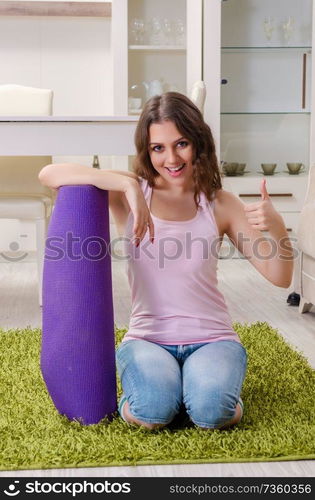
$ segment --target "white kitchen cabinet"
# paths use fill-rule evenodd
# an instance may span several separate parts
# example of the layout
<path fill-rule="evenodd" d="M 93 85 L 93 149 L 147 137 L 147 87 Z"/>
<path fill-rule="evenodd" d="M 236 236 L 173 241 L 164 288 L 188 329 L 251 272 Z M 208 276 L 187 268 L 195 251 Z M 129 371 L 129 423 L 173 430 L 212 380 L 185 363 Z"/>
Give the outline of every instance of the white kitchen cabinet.
<path fill-rule="evenodd" d="M 314 57 L 312 49 L 314 37 L 313 0 L 204 0 L 203 47 L 203 76 L 207 89 L 207 97 L 205 105 L 205 119 L 212 128 L 220 161 L 246 163 L 246 173 L 241 176 L 224 177 L 223 182 L 225 188 L 238 195 L 245 203 L 259 199 L 259 189 L 262 177 L 261 163 L 277 163 L 275 175 L 266 176 L 268 190 L 277 209 L 283 216 L 287 226 L 294 233 L 297 227 L 299 213 L 303 204 L 307 187 L 307 170 L 315 160 L 314 143 L 315 138 L 314 115 Z M 306 167 L 306 171 L 295 175 L 287 174 L 286 162 L 302 162 Z"/>

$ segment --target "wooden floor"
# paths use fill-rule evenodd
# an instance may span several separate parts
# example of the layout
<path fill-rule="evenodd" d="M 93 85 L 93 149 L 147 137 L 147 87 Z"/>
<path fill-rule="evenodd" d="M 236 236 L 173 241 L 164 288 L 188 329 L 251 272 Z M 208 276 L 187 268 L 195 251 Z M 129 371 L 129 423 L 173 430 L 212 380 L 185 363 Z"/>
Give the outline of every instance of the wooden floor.
<path fill-rule="evenodd" d="M 281 289 L 273 286 L 258 274 L 247 261 L 240 259 L 220 259 L 219 264 L 219 278 L 220 288 L 224 294 L 232 317 L 234 321 L 251 323 L 257 321 L 266 321 L 280 332 L 289 343 L 304 354 L 315 370 L 315 312 L 299 315 L 297 307 L 288 306 L 286 300 L 291 289 Z M 227 464 L 213 464 L 121 467 L 33 470 L 0 472 L 0 476 L 42 476 L 53 477 L 64 476 L 141 477 L 260 477 L 315 477 L 315 461 L 289 461 L 287 462 L 266 462 Z M 30 255 L 26 259 L 18 263 L 9 263 L 0 256 L 0 326 L 5 329 L 41 326 L 41 309 L 37 303 L 36 265 L 34 256 Z M 130 312 L 130 294 L 123 263 L 115 260 L 112 265 L 115 320 L 117 326 L 127 326 Z"/>

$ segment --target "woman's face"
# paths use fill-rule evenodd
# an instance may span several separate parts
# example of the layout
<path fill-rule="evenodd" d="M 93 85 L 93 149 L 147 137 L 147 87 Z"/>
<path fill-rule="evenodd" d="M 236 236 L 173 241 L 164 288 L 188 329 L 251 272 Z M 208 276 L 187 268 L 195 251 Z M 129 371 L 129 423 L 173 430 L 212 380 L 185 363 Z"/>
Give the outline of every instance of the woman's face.
<path fill-rule="evenodd" d="M 193 147 L 191 142 L 178 131 L 175 124 L 171 121 L 162 121 L 164 122 L 152 124 L 149 130 L 149 154 L 153 165 L 155 169 L 167 182 L 171 182 L 177 185 L 187 184 L 187 182 L 192 180 L 193 166 Z"/>

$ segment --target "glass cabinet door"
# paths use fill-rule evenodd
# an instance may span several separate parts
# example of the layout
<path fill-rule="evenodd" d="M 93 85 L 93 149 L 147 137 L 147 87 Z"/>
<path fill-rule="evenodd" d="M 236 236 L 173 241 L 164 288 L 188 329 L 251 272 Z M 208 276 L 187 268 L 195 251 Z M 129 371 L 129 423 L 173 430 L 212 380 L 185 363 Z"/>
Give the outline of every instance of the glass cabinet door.
<path fill-rule="evenodd" d="M 229 175 L 265 175 L 260 164 L 277 164 L 273 174 L 289 176 L 287 163 L 302 163 L 301 172 L 309 166 L 310 142 L 312 23 L 312 0 L 224 0 L 221 9 L 221 113 L 220 154 L 222 162 L 247 164 L 243 171 L 234 171 L 232 166 Z"/>
<path fill-rule="evenodd" d="M 144 103 L 152 96 L 168 91 L 176 91 L 186 94 L 186 35 L 187 29 L 186 24 L 186 0 L 175 0 L 171 2 L 167 0 L 128 0 L 128 114 L 140 114 Z"/>
<path fill-rule="evenodd" d="M 113 88 L 113 107 L 114 115 L 126 117 L 132 115 L 131 119 L 135 121 L 140 114 L 146 101 L 151 97 L 169 91 L 177 91 L 187 95 L 191 95 L 194 84 L 202 79 L 202 12 L 203 0 L 143 0 L 112 0 L 112 42 L 114 83 Z M 124 157 L 113 161 L 119 170 L 131 168 L 133 159 Z"/>
<path fill-rule="evenodd" d="M 202 80 L 202 38 L 203 0 L 141 0 L 112 0 L 112 24 L 111 28 L 112 38 L 113 70 L 113 110 L 115 115 L 139 115 L 145 103 L 151 96 L 169 91 L 176 91 L 190 96 L 195 82 Z"/>

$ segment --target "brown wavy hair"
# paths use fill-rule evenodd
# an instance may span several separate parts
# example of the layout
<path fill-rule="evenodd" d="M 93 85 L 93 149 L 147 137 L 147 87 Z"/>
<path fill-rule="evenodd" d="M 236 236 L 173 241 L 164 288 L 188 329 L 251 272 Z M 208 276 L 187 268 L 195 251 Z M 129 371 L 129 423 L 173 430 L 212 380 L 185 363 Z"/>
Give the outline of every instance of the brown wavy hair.
<path fill-rule="evenodd" d="M 147 101 L 141 114 L 138 122 L 135 134 L 135 143 L 137 154 L 133 165 L 133 169 L 136 175 L 146 179 L 152 188 L 155 183 L 155 178 L 160 175 L 154 168 L 151 161 L 149 153 L 149 129 L 151 124 L 166 121 L 172 121 L 176 126 L 179 132 L 191 142 L 193 147 L 193 163 L 195 167 L 193 171 L 194 191 L 194 201 L 198 207 L 200 200 L 200 192 L 203 191 L 208 201 L 212 200 L 216 190 L 222 188 L 221 178 L 215 148 L 213 137 L 209 126 L 204 121 L 202 114 L 198 108 L 189 98 L 182 94 L 177 92 L 167 92 L 161 95 L 153 97 Z"/>

